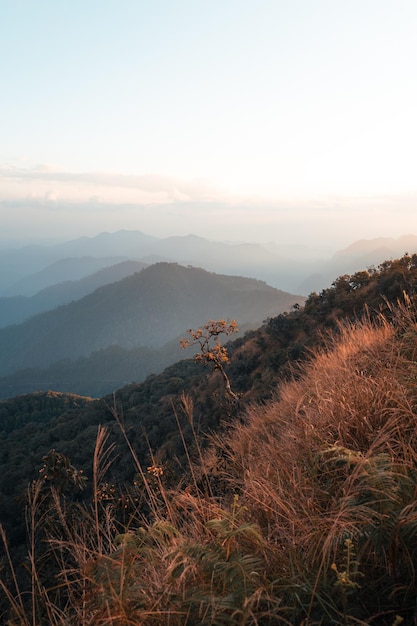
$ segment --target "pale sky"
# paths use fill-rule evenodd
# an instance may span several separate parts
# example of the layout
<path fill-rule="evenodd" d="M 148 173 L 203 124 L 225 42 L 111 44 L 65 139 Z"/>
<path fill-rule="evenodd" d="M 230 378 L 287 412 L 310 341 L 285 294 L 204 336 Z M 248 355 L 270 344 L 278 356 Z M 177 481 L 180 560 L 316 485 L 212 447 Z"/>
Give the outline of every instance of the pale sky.
<path fill-rule="evenodd" d="M 338 248 L 360 238 L 417 234 L 417 0 L 151 0 L 0 0 L 1 115 L 0 158 L 0 240 L 39 236 L 62 239 L 124 229 L 136 229 L 158 236 L 194 233 L 208 238 L 327 245 Z"/>

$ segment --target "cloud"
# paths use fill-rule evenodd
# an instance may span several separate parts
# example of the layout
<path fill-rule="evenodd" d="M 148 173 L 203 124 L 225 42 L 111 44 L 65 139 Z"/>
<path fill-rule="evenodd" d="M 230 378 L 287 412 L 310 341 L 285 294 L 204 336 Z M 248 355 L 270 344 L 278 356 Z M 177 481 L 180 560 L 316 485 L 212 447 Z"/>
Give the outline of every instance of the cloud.
<path fill-rule="evenodd" d="M 55 202 L 58 200 L 59 196 L 55 191 L 51 190 L 50 190 L 45 193 L 45 200 L 48 202 Z"/>
<path fill-rule="evenodd" d="M 140 230 L 159 236 L 194 234 L 214 239 L 257 241 L 274 241 L 282 243 L 327 244 L 334 249 L 341 248 L 356 240 L 385 236 L 400 236 L 408 232 L 417 234 L 416 195 L 331 195 L 312 197 L 283 197 L 276 199 L 265 199 L 256 196 L 239 198 L 212 187 L 202 179 L 187 181 L 160 175 L 124 175 L 115 173 L 95 172 L 78 173 L 63 170 L 52 165 L 25 166 L 0 166 L 0 213 L 3 235 L 48 235 L 69 237 L 123 229 Z"/>
<path fill-rule="evenodd" d="M 203 180 L 192 180 L 188 181 L 166 176 L 148 174 L 144 175 L 129 175 L 110 172 L 77 172 L 65 171 L 56 166 L 45 164 L 40 164 L 30 168 L 25 168 L 4 165 L 0 167 L 0 188 L 3 197 L 16 198 L 31 195 L 36 197 L 48 193 L 52 183 L 58 195 L 69 200 L 83 201 L 93 196 L 99 196 L 108 201 L 158 203 L 175 202 L 180 201 L 187 202 L 217 200 L 224 198 L 224 194 Z"/>

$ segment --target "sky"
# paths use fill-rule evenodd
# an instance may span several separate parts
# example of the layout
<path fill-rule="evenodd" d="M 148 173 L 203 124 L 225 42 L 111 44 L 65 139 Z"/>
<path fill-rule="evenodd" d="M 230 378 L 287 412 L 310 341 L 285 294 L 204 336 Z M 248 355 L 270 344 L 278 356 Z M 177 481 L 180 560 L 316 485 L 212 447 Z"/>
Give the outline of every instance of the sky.
<path fill-rule="evenodd" d="M 417 36 L 417 1 L 404 0 L 164 0 L 0 0 L 1 115 L 0 156 L 0 241 L 36 238 L 61 240 L 130 228 L 158 236 L 195 234 L 212 239 L 285 243 L 340 248 L 358 239 L 417 234 Z"/>

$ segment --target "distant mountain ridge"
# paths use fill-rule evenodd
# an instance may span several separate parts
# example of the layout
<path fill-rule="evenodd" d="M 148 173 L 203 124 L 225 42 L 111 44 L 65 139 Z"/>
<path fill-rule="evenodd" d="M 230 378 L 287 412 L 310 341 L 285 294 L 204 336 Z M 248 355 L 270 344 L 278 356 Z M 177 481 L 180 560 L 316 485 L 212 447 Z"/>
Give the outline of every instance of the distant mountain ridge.
<path fill-rule="evenodd" d="M 298 292 L 290 287 L 300 282 L 299 275 L 304 276 L 306 264 L 285 254 L 280 253 L 279 247 L 264 246 L 256 243 L 226 243 L 219 241 L 211 241 L 195 235 L 175 236 L 162 239 L 144 234 L 140 231 L 120 231 L 113 233 L 101 233 L 94 237 L 82 237 L 56 246 L 30 246 L 17 250 L 0 250 L 0 265 L 10 270 L 0 273 L 0 295 L 34 295 L 39 278 L 36 274 L 40 272 L 45 279 L 50 272 L 49 285 L 72 278 L 63 274 L 59 276 L 55 273 L 57 261 L 73 258 L 94 258 L 102 267 L 128 259 L 139 261 L 147 264 L 163 261 L 197 266 L 218 273 L 259 278 L 278 288 L 288 291 Z M 87 267 L 82 275 L 86 276 L 93 271 Z M 43 282 L 40 288 L 44 288 L 48 285 Z M 20 280 L 16 280 L 16 275 L 21 275 Z M 71 279 L 81 278 L 80 274 Z"/>
<path fill-rule="evenodd" d="M 417 252 L 417 235 L 408 234 L 397 238 L 382 237 L 371 239 L 362 239 L 354 242 L 345 248 L 336 252 L 328 261 L 315 265 L 314 272 L 299 285 L 299 292 L 305 294 L 321 290 L 329 286 L 338 276 L 353 273 L 372 266 L 376 267 L 386 260 L 391 260 L 402 257 L 406 253 L 412 254 Z"/>
<path fill-rule="evenodd" d="M 311 248 L 297 245 L 284 245 L 211 241 L 195 235 L 175 236 L 162 239 L 137 231 L 120 230 L 114 233 L 101 233 L 93 237 L 83 237 L 52 246 L 27 246 L 20 249 L 0 250 L 0 296 L 23 295 L 33 295 L 42 288 L 69 280 L 84 278 L 100 267 L 109 266 L 129 259 L 149 265 L 158 262 L 175 262 L 185 265 L 197 266 L 217 273 L 258 278 L 277 288 L 293 293 L 309 294 L 327 287 L 341 274 L 351 273 L 371 265 L 376 265 L 389 258 L 398 258 L 406 252 L 412 253 L 417 251 L 417 236 L 407 235 L 397 238 L 380 238 L 357 241 L 333 254 L 315 249 L 313 240 Z M 65 267 L 72 263 L 68 260 L 73 258 L 74 270 L 77 265 L 78 274 L 70 276 L 64 272 Z M 93 269 L 88 265 L 76 260 L 84 257 L 92 259 L 99 265 Z"/>
<path fill-rule="evenodd" d="M 46 287 L 31 297 L 24 296 L 0 297 L 0 328 L 13 324 L 19 324 L 29 317 L 81 298 L 91 293 L 99 287 L 119 280 L 143 269 L 146 265 L 137 261 L 128 260 L 111 265 L 81 279 L 77 280 L 69 280 Z"/>
<path fill-rule="evenodd" d="M 368 254 L 373 250 L 378 251 L 387 250 L 397 258 L 399 252 L 405 248 L 405 252 L 411 253 L 415 251 L 417 247 L 417 235 L 407 234 L 398 238 L 386 237 L 381 237 L 370 239 L 361 239 L 354 242 L 345 248 L 335 253 L 335 256 L 341 256 L 361 254 Z M 382 259 L 383 261 L 388 259 Z"/>
<path fill-rule="evenodd" d="M 12 287 L 7 290 L 4 295 L 8 296 L 19 295 L 31 296 L 52 285 L 69 280 L 79 280 L 102 269 L 118 263 L 127 260 L 125 256 L 103 257 L 83 256 L 81 257 L 67 257 L 60 259 L 43 269 L 33 274 L 28 275 L 21 279 Z"/>

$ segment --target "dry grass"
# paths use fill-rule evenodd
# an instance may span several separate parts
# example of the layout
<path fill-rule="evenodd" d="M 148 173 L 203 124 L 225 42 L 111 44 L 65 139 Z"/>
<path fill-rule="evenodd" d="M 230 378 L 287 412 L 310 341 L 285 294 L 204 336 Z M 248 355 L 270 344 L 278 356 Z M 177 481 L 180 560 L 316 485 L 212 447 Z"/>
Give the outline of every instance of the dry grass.
<path fill-rule="evenodd" d="M 304 368 L 301 378 L 284 386 L 278 400 L 264 407 L 256 406 L 249 410 L 247 425 L 234 430 L 228 443 L 229 470 L 231 478 L 251 513 L 251 518 L 262 528 L 270 546 L 269 564 L 281 586 L 289 588 L 292 581 L 299 597 L 302 585 L 312 596 L 306 614 L 312 616 L 322 591 L 331 597 L 336 581 L 333 565 L 342 559 L 346 539 L 351 539 L 357 548 L 359 567 L 364 575 L 373 577 L 371 588 L 379 588 L 370 599 L 356 587 L 354 596 L 362 609 L 358 613 L 369 615 L 385 610 L 384 584 L 392 595 L 403 598 L 416 592 L 414 569 L 417 564 L 414 546 L 408 540 L 416 534 L 417 392 L 414 357 L 417 347 L 416 324 L 404 307 L 398 314 L 396 324 L 363 322 L 343 327 L 339 336 L 324 350 L 316 354 Z M 320 611 L 325 612 L 324 600 Z"/>

